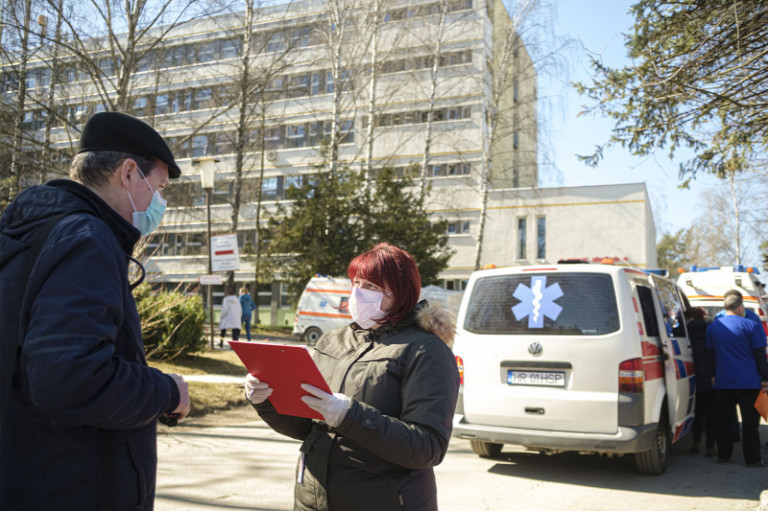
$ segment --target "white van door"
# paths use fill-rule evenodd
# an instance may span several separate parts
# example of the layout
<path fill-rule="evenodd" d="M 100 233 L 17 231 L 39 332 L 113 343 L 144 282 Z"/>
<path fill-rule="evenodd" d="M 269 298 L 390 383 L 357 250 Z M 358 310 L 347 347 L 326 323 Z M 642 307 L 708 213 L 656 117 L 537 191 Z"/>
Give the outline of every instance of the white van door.
<path fill-rule="evenodd" d="M 664 361 L 668 410 L 673 437 L 672 441 L 675 442 L 684 436 L 692 425 L 693 421 L 695 390 L 695 374 L 692 351 L 690 341 L 687 336 L 683 314 L 683 303 L 677 288 L 671 281 L 652 275 L 650 279 L 655 289 L 661 316 L 660 334 Z"/>

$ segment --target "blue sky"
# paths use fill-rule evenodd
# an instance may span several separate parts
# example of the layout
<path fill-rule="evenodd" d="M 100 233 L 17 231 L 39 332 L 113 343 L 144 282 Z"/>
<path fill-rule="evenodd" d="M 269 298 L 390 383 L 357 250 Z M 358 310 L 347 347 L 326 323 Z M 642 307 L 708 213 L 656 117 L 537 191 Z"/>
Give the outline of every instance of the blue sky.
<path fill-rule="evenodd" d="M 562 185 L 567 186 L 645 182 L 649 192 L 658 236 L 664 231 L 672 232 L 689 227 L 698 213 L 698 199 L 700 192 L 716 183 L 716 179 L 710 176 L 699 177 L 687 190 L 678 189 L 678 160 L 670 160 L 665 151 L 659 151 L 654 157 L 646 158 L 633 157 L 628 151 L 618 148 L 607 150 L 598 168 L 589 167 L 577 160 L 574 154 L 590 154 L 596 146 L 608 140 L 613 123 L 608 119 L 590 116 L 576 117 L 587 98 L 581 97 L 563 81 L 556 83 L 540 78 L 539 89 L 540 95 L 550 106 L 545 106 L 548 137 L 554 149 L 554 159 L 559 173 L 540 168 L 542 186 Z M 575 45 L 567 52 L 569 63 L 569 81 L 588 81 L 591 72 L 588 53 L 600 55 L 604 63 L 612 67 L 618 67 L 629 62 L 626 56 L 622 34 L 630 31 L 634 19 L 626 12 L 633 2 L 628 0 L 551 0 L 556 10 L 556 31 L 559 36 L 576 39 Z"/>

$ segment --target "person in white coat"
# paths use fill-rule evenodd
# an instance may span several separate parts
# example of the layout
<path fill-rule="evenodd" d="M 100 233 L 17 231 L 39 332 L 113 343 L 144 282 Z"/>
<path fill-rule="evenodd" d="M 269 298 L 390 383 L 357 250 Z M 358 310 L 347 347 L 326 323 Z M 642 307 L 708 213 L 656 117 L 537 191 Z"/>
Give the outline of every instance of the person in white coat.
<path fill-rule="evenodd" d="M 233 341 L 239 340 L 241 324 L 242 309 L 239 300 L 235 294 L 233 289 L 228 288 L 224 299 L 223 299 L 219 325 L 220 333 L 220 340 L 219 347 L 223 347 L 226 330 L 231 328 Z"/>

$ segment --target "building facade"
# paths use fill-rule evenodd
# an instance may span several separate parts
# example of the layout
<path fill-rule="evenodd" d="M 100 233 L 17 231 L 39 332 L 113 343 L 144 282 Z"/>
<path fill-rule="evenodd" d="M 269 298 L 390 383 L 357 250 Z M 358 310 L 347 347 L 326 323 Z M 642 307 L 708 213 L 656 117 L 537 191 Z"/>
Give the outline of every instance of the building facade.
<path fill-rule="evenodd" d="M 237 233 L 242 259 L 234 280 L 240 285 L 254 283 L 257 228 L 285 197 L 285 190 L 311 177 L 322 160 L 371 172 L 386 166 L 402 171 L 417 164 L 421 179 L 430 188 L 425 207 L 435 219 L 447 219 L 450 245 L 456 253 L 441 276 L 445 287 L 459 290 L 476 266 L 553 262 L 559 258 L 616 256 L 622 263 L 648 267 L 655 264 L 654 230 L 644 186 L 538 189 L 536 69 L 501 0 L 308 0 L 267 7 L 251 12 L 202 17 L 177 27 L 150 29 L 145 41 L 136 41 L 133 67 L 95 38 L 81 56 L 53 50 L 32 52 L 23 69 L 11 61 L 2 62 L 2 102 L 13 106 L 23 83 L 28 100 L 23 108 L 24 138 L 51 173 L 65 169 L 83 123 L 93 112 L 120 108 L 146 120 L 170 141 L 183 175 L 169 190 L 169 206 L 159 231 L 149 243 L 148 278 L 170 284 L 195 282 L 208 268 L 206 200 L 194 162 L 202 158 L 216 158 L 215 185 L 210 206 L 212 234 Z M 288 324 L 293 320 L 289 298 L 278 279 L 258 292 L 262 323 Z M 224 289 L 216 286 L 214 303 L 219 303 Z"/>

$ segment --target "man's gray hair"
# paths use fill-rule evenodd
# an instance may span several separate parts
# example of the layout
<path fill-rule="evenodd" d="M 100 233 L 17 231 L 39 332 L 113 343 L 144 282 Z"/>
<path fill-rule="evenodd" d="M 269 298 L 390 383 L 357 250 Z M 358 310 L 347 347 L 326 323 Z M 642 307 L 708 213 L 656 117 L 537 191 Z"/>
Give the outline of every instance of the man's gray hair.
<path fill-rule="evenodd" d="M 99 187 L 105 184 L 120 164 L 125 160 L 129 158 L 134 160 L 145 176 L 150 174 L 156 163 L 156 158 L 141 156 L 128 153 L 113 151 L 91 151 L 77 154 L 72 161 L 69 174 L 71 179 L 89 187 Z"/>
<path fill-rule="evenodd" d="M 724 308 L 728 311 L 735 311 L 739 306 L 743 304 L 743 298 L 742 294 L 738 291 L 733 289 L 726 292 L 724 296 Z"/>

